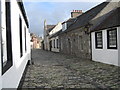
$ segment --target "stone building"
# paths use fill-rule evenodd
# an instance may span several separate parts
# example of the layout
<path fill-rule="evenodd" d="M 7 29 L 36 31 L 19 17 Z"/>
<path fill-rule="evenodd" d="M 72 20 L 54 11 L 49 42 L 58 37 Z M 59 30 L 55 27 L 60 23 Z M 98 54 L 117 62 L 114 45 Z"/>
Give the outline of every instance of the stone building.
<path fill-rule="evenodd" d="M 101 10 L 102 9 L 106 6 L 106 3 L 103 3 L 95 7 L 80 15 L 76 17 L 76 19 L 67 29 L 62 32 L 63 33 L 59 35 L 60 39 L 60 46 L 61 44 L 60 52 L 63 53 L 74 55 L 82 58 L 86 58 L 91 59 L 91 52 L 90 39 L 90 35 L 88 30 L 91 25 L 90 26 L 89 21 L 95 17 Z"/>
<path fill-rule="evenodd" d="M 84 13 L 83 13 L 75 18 L 69 27 L 63 28 L 63 32 L 59 35 L 60 41 L 60 51 L 61 53 L 65 53 L 70 55 L 74 55 L 82 58 L 92 59 L 92 55 L 91 40 L 90 28 L 93 28 L 94 24 L 96 26 L 95 22 L 100 23 L 98 22 L 97 21 L 101 20 L 100 21 L 102 20 L 96 16 L 102 15 L 100 16 L 103 16 L 106 10 L 106 12 L 107 12 L 111 11 L 115 6 L 116 8 L 116 3 L 112 2 L 104 2 L 100 4 L 87 11 Z M 97 20 L 96 22 L 96 18 L 95 20 L 96 17 L 97 19 Z M 94 22 L 93 20 L 94 19 Z"/>

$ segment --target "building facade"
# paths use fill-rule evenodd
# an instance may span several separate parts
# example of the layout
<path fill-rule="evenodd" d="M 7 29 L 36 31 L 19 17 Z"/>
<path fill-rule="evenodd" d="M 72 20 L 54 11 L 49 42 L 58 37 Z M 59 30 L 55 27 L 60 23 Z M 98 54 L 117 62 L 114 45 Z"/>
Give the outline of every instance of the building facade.
<path fill-rule="evenodd" d="M 56 52 L 59 52 L 59 39 L 58 35 L 61 31 L 62 27 L 62 23 L 59 22 L 50 32 L 49 35 L 49 39 L 50 43 L 49 41 L 50 51 Z"/>
<path fill-rule="evenodd" d="M 111 2 L 104 2 L 96 6 L 82 14 L 76 17 L 75 21 L 68 27 L 65 27 L 66 24 L 63 23 L 63 30 L 61 34 L 59 35 L 60 41 L 60 52 L 63 53 L 76 56 L 83 58 L 91 59 L 92 60 L 115 65 L 119 66 L 120 62 L 119 61 L 119 23 L 120 25 L 119 20 L 120 15 L 119 13 L 120 11 L 116 8 L 120 7 L 120 6 L 119 2 L 115 2 L 109 1 Z M 114 47 L 114 49 L 109 49 L 109 47 Z M 98 45 L 98 47 L 102 47 L 101 48 L 97 48 L 97 43 Z M 104 43 L 103 44 L 103 45 L 100 44 Z M 116 48 L 118 49 L 115 49 Z"/>
<path fill-rule="evenodd" d="M 59 31 L 56 32 L 49 37 L 50 41 L 50 51 L 56 52 L 60 52 L 59 39 L 60 41 L 59 36 L 59 35 L 62 31 L 60 27 Z"/>
<path fill-rule="evenodd" d="M 112 10 L 108 12 L 103 16 L 101 16 L 106 18 L 102 19 L 102 20 L 99 25 L 98 25 L 93 29 L 91 30 L 91 34 L 92 50 L 92 60 L 108 64 L 117 65 L 115 66 L 120 66 L 120 60 L 119 62 L 120 54 L 120 41 L 119 43 L 120 37 L 120 21 L 119 23 L 120 19 L 120 6 L 116 5 L 115 5 L 116 7 L 112 9 Z M 96 21 L 97 23 L 97 20 Z"/>
<path fill-rule="evenodd" d="M 0 9 L 0 19 L 1 17 L 0 26 L 1 24 L 0 31 L 1 31 L 0 36 L 0 53 L 1 51 L 0 58 L 0 89 L 5 88 L 17 88 L 18 86 L 24 71 L 28 61 L 31 60 L 30 40 L 29 26 L 27 17 L 25 12 L 24 7 L 22 2 L 18 2 L 15 0 L 9 0 L 6 2 L 5 0 L 1 0 Z"/>
<path fill-rule="evenodd" d="M 46 20 L 44 22 L 44 43 L 43 41 L 44 50 L 50 50 L 50 47 L 49 42 L 50 44 L 49 38 L 49 34 L 51 30 L 56 26 L 54 25 L 47 25 Z"/>
<path fill-rule="evenodd" d="M 91 59 L 91 47 L 90 36 L 89 27 L 91 27 L 91 24 L 88 22 L 91 20 L 100 12 L 100 10 L 104 8 L 106 4 L 107 3 L 103 3 L 100 5 L 95 7 L 90 10 L 89 10 L 86 12 L 81 14 L 76 17 L 74 17 L 74 19 L 70 25 L 66 28 L 66 29 L 65 31 L 63 27 L 63 32 L 59 35 L 60 39 L 60 52 L 63 53 L 67 54 L 72 55 L 83 58 Z M 67 23 L 70 21 L 68 20 L 69 21 L 65 23 Z"/>
<path fill-rule="evenodd" d="M 46 23 L 45 23 L 45 26 L 44 26 L 45 28 L 44 28 L 44 43 L 43 46 L 44 46 L 44 50 L 53 51 L 53 52 L 59 52 L 59 49 L 58 46 L 59 44 L 58 43 L 59 41 L 58 41 L 59 38 L 58 38 L 58 36 L 54 36 L 57 33 L 62 29 L 62 23 L 59 22 L 58 24 L 55 25 L 46 25 Z M 54 36 L 54 37 L 53 37 Z"/>

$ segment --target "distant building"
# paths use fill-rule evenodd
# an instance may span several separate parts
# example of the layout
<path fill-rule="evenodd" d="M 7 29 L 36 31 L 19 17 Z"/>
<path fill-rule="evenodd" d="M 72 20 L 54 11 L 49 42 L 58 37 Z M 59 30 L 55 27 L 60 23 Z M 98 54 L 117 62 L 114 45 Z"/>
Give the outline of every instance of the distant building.
<path fill-rule="evenodd" d="M 54 25 L 47 25 L 46 20 L 44 22 L 44 43 L 43 41 L 44 50 L 50 50 L 49 41 L 50 43 L 49 38 L 49 34 L 51 30 L 56 26 Z"/>
<path fill-rule="evenodd" d="M 32 33 L 31 34 L 31 48 L 34 49 L 41 49 L 41 47 L 42 37 L 40 37 Z"/>
<path fill-rule="evenodd" d="M 56 52 L 59 52 L 59 37 L 58 36 L 62 30 L 62 23 L 59 22 L 50 32 L 49 35 L 49 39 L 50 43 L 49 41 L 50 51 Z"/>
<path fill-rule="evenodd" d="M 59 52 L 58 47 L 56 46 L 58 42 L 58 37 L 54 38 L 56 37 L 53 38 L 52 36 L 58 32 L 62 29 L 62 24 L 60 22 L 56 25 L 47 25 L 46 22 L 45 20 L 44 25 L 44 40 L 42 44 L 44 45 L 41 45 L 45 47 L 42 49 L 56 52 Z"/>

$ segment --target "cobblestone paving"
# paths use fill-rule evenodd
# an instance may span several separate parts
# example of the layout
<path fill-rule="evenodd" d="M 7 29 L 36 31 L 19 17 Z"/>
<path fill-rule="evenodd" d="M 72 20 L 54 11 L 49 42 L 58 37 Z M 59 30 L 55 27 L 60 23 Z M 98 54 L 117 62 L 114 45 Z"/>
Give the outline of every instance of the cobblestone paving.
<path fill-rule="evenodd" d="M 99 89 L 104 88 L 102 89 L 109 88 L 119 88 L 120 86 L 120 75 L 118 70 L 120 70 L 120 68 L 112 65 L 108 65 L 97 62 L 92 61 L 78 58 L 61 54 L 57 53 L 50 52 L 41 50 L 33 50 L 32 53 L 32 58 L 34 63 L 33 65 L 29 65 L 27 70 L 26 74 L 22 88 L 88 88 Z"/>

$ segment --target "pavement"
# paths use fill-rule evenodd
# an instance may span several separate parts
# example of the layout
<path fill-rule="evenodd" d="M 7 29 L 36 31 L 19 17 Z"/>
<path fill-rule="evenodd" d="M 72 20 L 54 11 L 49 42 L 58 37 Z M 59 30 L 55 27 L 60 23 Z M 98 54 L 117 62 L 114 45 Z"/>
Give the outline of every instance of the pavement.
<path fill-rule="evenodd" d="M 26 70 L 26 73 L 24 77 L 22 88 L 41 88 L 64 89 L 69 89 L 67 88 L 76 89 L 90 88 L 97 90 L 105 89 L 109 89 L 111 88 L 117 90 L 119 89 L 120 90 L 120 72 L 119 74 L 120 67 L 115 66 L 113 65 L 109 65 L 97 62 L 95 62 L 91 60 L 83 59 L 71 56 L 53 52 L 36 49 L 37 50 L 32 50 L 32 60 L 33 64 L 29 65 Z"/>

